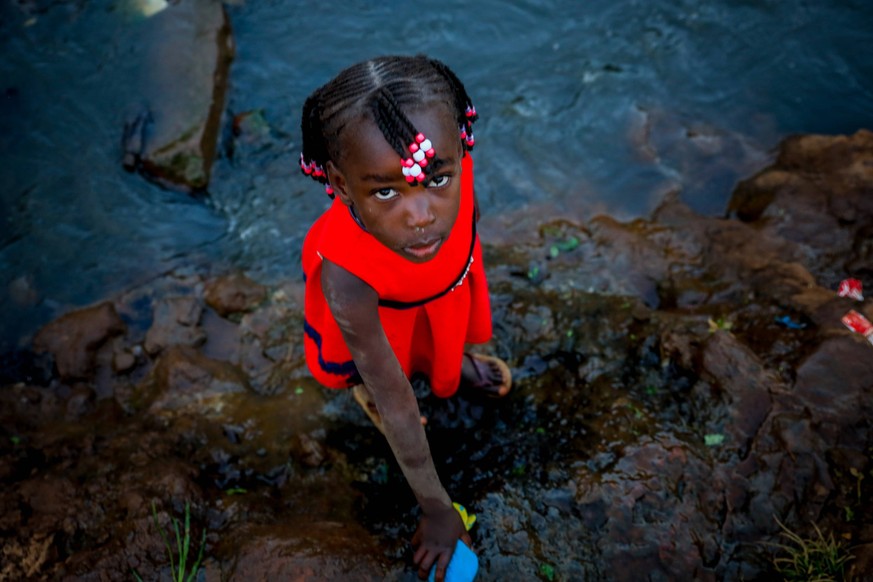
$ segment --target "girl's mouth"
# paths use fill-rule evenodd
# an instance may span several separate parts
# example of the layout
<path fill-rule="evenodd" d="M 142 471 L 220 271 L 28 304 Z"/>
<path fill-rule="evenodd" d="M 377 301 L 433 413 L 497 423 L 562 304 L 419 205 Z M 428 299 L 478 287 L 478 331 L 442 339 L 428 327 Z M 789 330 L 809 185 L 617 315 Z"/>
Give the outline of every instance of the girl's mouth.
<path fill-rule="evenodd" d="M 404 250 L 411 255 L 419 259 L 428 259 L 435 255 L 442 243 L 442 238 L 441 237 L 434 239 L 417 243 L 405 247 Z"/>

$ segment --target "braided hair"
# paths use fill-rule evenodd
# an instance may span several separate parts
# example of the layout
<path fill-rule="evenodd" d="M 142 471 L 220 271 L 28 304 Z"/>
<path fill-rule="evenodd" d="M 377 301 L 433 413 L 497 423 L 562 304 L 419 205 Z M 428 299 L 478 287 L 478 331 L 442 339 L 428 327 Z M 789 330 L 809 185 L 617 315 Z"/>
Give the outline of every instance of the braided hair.
<path fill-rule="evenodd" d="M 404 111 L 431 103 L 444 103 L 456 119 L 464 151 L 470 151 L 474 144 L 472 124 L 478 117 L 464 86 L 451 69 L 440 61 L 421 55 L 417 56 L 383 56 L 353 65 L 340 72 L 335 78 L 313 92 L 304 103 L 301 122 L 302 136 L 301 168 L 304 173 L 324 184 L 329 195 L 334 197 L 325 170 L 328 161 L 340 159 L 339 140 L 343 130 L 363 114 L 373 120 L 389 144 L 402 159 L 410 156 L 407 148 L 419 133 Z"/>

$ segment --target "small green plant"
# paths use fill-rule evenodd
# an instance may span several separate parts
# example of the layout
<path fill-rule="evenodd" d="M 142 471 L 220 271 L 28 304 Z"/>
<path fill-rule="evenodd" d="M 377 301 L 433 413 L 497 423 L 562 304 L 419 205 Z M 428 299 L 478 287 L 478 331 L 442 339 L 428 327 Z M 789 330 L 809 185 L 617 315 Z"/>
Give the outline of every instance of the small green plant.
<path fill-rule="evenodd" d="M 556 572 L 553 566 L 547 563 L 542 563 L 540 566 L 539 573 L 547 580 L 551 582 L 555 579 Z"/>
<path fill-rule="evenodd" d="M 808 582 L 834 582 L 844 580 L 845 565 L 851 558 L 842 542 L 835 540 L 831 532 L 826 538 L 817 525 L 812 524 L 816 533 L 816 537 L 805 539 L 785 526 L 777 517 L 777 522 L 783 531 L 781 535 L 787 538 L 790 543 L 786 544 L 769 544 L 783 550 L 787 554 L 773 558 L 773 563 L 777 570 L 787 582 L 801 581 Z"/>
<path fill-rule="evenodd" d="M 844 508 L 845 516 L 845 520 L 846 522 L 850 522 L 854 520 L 855 516 L 854 510 L 849 506 L 847 504 Z"/>
<path fill-rule="evenodd" d="M 715 447 L 719 446 L 723 444 L 725 440 L 725 436 L 722 434 L 708 434 L 704 435 L 704 444 L 709 447 Z"/>
<path fill-rule="evenodd" d="M 733 327 L 733 323 L 725 317 L 719 317 L 715 319 L 709 318 L 708 320 L 709 332 L 714 333 L 720 330 L 726 331 L 730 331 Z"/>
<path fill-rule="evenodd" d="M 178 565 L 174 559 L 174 552 L 166 532 L 159 522 L 155 504 L 153 500 L 152 505 L 152 514 L 155 525 L 165 545 L 170 563 L 172 580 L 176 582 L 192 582 L 195 578 L 200 566 L 205 548 L 206 532 L 204 528 L 201 538 L 199 553 L 188 571 L 191 532 L 190 527 L 190 509 L 188 501 L 185 505 L 184 522 L 183 529 L 180 533 L 180 522 L 176 517 L 171 518 L 175 536 Z M 135 569 L 133 573 L 137 581 L 144 582 Z"/>

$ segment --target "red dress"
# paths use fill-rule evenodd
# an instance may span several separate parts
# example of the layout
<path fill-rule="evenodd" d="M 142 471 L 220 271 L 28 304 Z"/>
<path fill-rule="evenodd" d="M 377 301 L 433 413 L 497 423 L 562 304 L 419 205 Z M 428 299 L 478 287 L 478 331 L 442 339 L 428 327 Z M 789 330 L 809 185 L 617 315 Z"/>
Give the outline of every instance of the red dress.
<path fill-rule="evenodd" d="M 417 372 L 426 374 L 430 379 L 432 391 L 441 398 L 451 396 L 459 385 L 464 343 L 483 343 L 490 339 L 492 330 L 489 297 L 476 225 L 473 190 L 473 164 L 469 153 L 462 160 L 460 210 L 450 234 L 434 258 L 424 263 L 413 263 L 385 247 L 355 221 L 348 208 L 337 198 L 309 231 L 303 244 L 302 259 L 305 281 L 305 353 L 308 367 L 317 381 L 329 388 L 346 388 L 362 382 L 324 296 L 321 284 L 322 257 L 346 269 L 376 290 L 379 298 L 379 316 L 389 342 L 408 378 Z"/>

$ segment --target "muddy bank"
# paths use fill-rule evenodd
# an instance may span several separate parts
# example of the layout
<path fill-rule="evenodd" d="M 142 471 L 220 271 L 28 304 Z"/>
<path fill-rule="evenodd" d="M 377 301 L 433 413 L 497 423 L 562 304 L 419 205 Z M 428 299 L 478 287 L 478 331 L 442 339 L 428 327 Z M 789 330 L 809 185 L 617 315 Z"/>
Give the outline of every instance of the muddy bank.
<path fill-rule="evenodd" d="M 736 188 L 728 219 L 702 217 L 670 199 L 648 220 L 621 223 L 603 215 L 583 224 L 567 220 L 547 222 L 524 244 L 485 246 L 495 317 L 495 338 L 489 348 L 512 364 L 517 384 L 511 396 L 495 404 L 464 395 L 439 402 L 417 381 L 436 463 L 453 497 L 479 515 L 473 532 L 484 580 L 637 580 L 644 571 L 652 579 L 750 580 L 774 578 L 771 542 L 780 541 L 777 518 L 805 536 L 817 525 L 853 547 L 855 573 L 869 575 L 873 543 L 873 512 L 868 504 L 873 480 L 873 345 L 840 324 L 840 317 L 852 308 L 873 319 L 873 302 L 837 297 L 839 280 L 855 276 L 873 293 L 873 134 L 863 131 L 851 137 L 806 136 L 785 141 L 776 162 Z M 176 273 L 92 307 L 66 315 L 39 331 L 28 349 L 4 355 L 6 384 L 0 391 L 1 579 L 98 580 L 167 578 L 170 564 L 151 513 L 167 528 L 190 502 L 194 542 L 207 535 L 203 573 L 207 580 L 297 579 L 414 580 L 407 541 L 415 524 L 415 504 L 385 442 L 345 393 L 320 389 L 306 374 L 302 351 L 302 285 L 294 279 L 268 288 L 239 274 Z"/>

